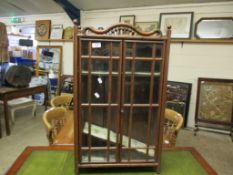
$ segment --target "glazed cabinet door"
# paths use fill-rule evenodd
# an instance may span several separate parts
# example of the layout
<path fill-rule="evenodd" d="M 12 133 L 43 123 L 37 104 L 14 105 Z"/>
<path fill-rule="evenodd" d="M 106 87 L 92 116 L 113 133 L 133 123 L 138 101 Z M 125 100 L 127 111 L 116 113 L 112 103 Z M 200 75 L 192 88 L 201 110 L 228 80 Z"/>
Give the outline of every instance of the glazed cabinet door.
<path fill-rule="evenodd" d="M 157 147 L 159 134 L 158 135 L 159 127 L 159 118 L 162 82 L 163 61 L 163 43 L 158 42 L 148 41 L 126 40 L 124 44 L 123 78 L 122 85 L 122 105 L 121 112 L 122 110 L 121 121 L 122 126 L 121 135 L 121 142 L 122 146 L 121 151 L 121 162 L 156 162 L 156 155 L 155 151 Z"/>
<path fill-rule="evenodd" d="M 120 117 L 119 119 L 120 103 L 120 91 L 121 83 L 120 79 L 121 71 L 122 44 L 121 40 L 110 40 L 81 38 L 79 42 L 81 45 L 79 62 L 80 68 L 79 80 L 80 89 L 79 94 L 81 102 L 79 114 L 80 118 L 80 125 L 82 133 L 79 133 L 78 137 L 81 144 L 81 159 L 80 163 L 86 164 L 95 163 L 113 163 L 117 161 L 118 149 L 119 145 L 118 132 Z"/>

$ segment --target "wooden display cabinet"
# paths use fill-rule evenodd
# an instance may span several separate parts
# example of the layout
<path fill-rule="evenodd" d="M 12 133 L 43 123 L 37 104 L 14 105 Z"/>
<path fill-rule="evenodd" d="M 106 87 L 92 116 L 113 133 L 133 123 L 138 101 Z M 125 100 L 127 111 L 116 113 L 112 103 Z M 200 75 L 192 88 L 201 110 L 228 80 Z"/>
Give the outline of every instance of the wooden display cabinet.
<path fill-rule="evenodd" d="M 81 168 L 118 167 L 152 167 L 159 171 L 161 164 L 162 136 L 163 130 L 163 120 L 165 105 L 168 60 L 170 40 L 170 30 L 168 30 L 167 36 L 162 36 L 161 31 L 156 31 L 149 33 L 144 33 L 137 31 L 134 27 L 124 24 L 118 24 L 107 29 L 99 31 L 91 28 L 85 28 L 80 32 L 75 34 L 74 43 L 75 52 L 74 55 L 74 73 L 75 83 L 74 87 L 75 135 L 75 160 L 76 174 L 79 174 Z"/>

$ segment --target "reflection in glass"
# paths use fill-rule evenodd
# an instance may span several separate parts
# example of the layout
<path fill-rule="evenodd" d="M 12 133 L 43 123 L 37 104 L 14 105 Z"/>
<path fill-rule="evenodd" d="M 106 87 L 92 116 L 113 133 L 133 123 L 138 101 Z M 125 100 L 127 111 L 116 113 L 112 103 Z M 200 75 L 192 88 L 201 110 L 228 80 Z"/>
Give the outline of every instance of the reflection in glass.
<path fill-rule="evenodd" d="M 40 48 L 39 51 L 39 69 L 49 71 L 49 70 L 53 70 L 56 73 L 60 72 L 59 71 L 60 58 L 61 50 L 58 48 L 51 48 L 47 47 L 49 48 Z"/>
<path fill-rule="evenodd" d="M 105 108 L 107 107 L 92 107 L 91 112 L 89 117 L 88 113 L 88 107 L 82 107 L 82 117 L 83 127 L 82 129 L 85 134 L 88 134 L 89 132 L 88 128 L 91 127 L 91 134 L 93 137 L 97 137 L 103 141 L 97 142 L 99 141 L 93 140 L 91 145 L 96 146 L 107 146 L 107 141 L 106 143 L 108 132 L 109 130 L 109 134 L 111 142 L 111 146 L 115 145 L 116 141 L 116 128 L 118 127 L 117 118 L 118 114 L 117 111 L 117 107 Z M 86 146 L 89 144 L 84 136 L 83 141 L 83 145 Z M 88 123 L 90 117 L 92 121 L 90 125 Z M 100 134 L 99 136 L 97 135 Z"/>
<path fill-rule="evenodd" d="M 153 45 L 150 43 L 137 43 L 136 46 L 136 54 L 135 56 L 138 57 L 145 57 L 152 58 L 152 49 Z M 126 57 L 132 57 L 134 56 L 133 53 L 133 43 L 129 42 L 127 42 L 126 45 L 126 50 L 125 48 L 126 52 L 125 50 Z M 155 56 L 156 58 L 160 58 L 162 57 L 163 45 L 158 43 L 156 44 L 155 45 Z"/>
<path fill-rule="evenodd" d="M 156 44 L 156 53 L 155 54 L 156 58 L 162 58 L 163 45 L 161 44 Z"/>
<path fill-rule="evenodd" d="M 101 60 L 97 59 L 93 59 L 92 58 L 90 67 L 91 71 L 91 74 L 100 75 L 107 75 L 105 76 L 109 75 L 109 60 L 107 59 Z M 118 74 L 119 62 L 118 60 L 112 60 L 112 73 L 113 75 L 117 75 Z M 82 64 L 82 73 L 84 74 L 88 74 L 88 59 L 82 59 L 81 66 Z"/>
<path fill-rule="evenodd" d="M 91 102 L 94 103 L 107 103 L 108 101 L 108 89 L 109 91 L 108 82 L 108 77 L 98 76 L 92 76 L 92 81 L 91 79 L 92 84 L 92 88 L 91 93 L 92 93 Z M 101 78 L 102 82 L 102 84 L 99 84 L 98 79 Z"/>
<path fill-rule="evenodd" d="M 131 149 L 131 153 L 129 154 L 129 151 L 124 149 L 123 148 L 122 155 L 122 160 L 123 162 L 127 162 L 128 160 L 129 155 L 130 155 L 130 160 L 136 160 L 140 161 L 144 160 L 142 161 L 149 160 L 154 160 L 154 158 L 153 153 L 151 156 L 149 155 L 144 154 L 146 153 L 146 149 Z M 154 152 L 154 150 L 149 151 L 152 152 Z"/>
<path fill-rule="evenodd" d="M 91 101 L 88 103 L 108 103 L 108 99 L 109 83 L 109 63 L 110 63 L 108 59 L 100 59 L 102 60 L 97 59 L 93 59 L 92 58 L 90 67 L 91 85 Z M 111 85 L 112 92 L 111 96 L 111 100 L 112 104 L 117 102 L 118 92 L 118 81 L 119 77 L 115 75 L 118 75 L 119 64 L 119 60 L 112 60 L 112 73 L 111 80 L 112 78 Z M 88 59 L 82 59 L 81 66 L 82 64 L 82 74 L 85 76 L 82 76 L 82 80 L 81 85 L 82 83 L 82 90 L 81 88 L 82 93 L 80 94 L 83 103 L 87 103 L 88 96 L 87 92 L 89 88 L 88 85 L 88 75 L 89 77 L 88 70 Z"/>
<path fill-rule="evenodd" d="M 197 38 L 217 39 L 220 38 L 232 38 L 233 36 L 233 18 L 203 18 L 196 23 L 196 33 L 195 33 Z"/>
<path fill-rule="evenodd" d="M 125 47 L 126 47 L 125 51 L 126 57 L 132 57 L 133 55 L 133 43 L 129 42 L 127 42 Z"/>
<path fill-rule="evenodd" d="M 81 55 L 88 55 L 89 51 L 88 53 L 88 45 L 89 41 L 83 40 L 81 46 L 82 44 Z"/>
<path fill-rule="evenodd" d="M 82 138 L 82 146 L 85 147 L 92 146 L 92 148 L 100 148 L 104 150 L 98 150 L 92 149 L 91 152 L 83 150 L 85 154 L 83 156 L 83 161 L 87 162 L 89 161 L 88 157 L 90 154 L 90 161 L 93 162 L 104 162 L 111 161 L 109 162 L 115 161 L 116 153 L 116 145 L 117 139 L 116 128 L 118 127 L 117 118 L 118 113 L 117 112 L 117 107 L 105 108 L 107 107 L 93 107 L 91 108 L 91 112 L 88 112 L 88 107 L 83 107 L 81 111 L 82 111 L 82 129 L 83 133 Z M 112 149 L 108 151 L 105 150 L 109 148 L 109 149 Z M 108 140 L 107 142 L 108 138 L 109 136 L 109 142 Z M 89 136 L 87 135 L 90 134 Z"/>
<path fill-rule="evenodd" d="M 152 44 L 144 43 L 137 43 L 136 46 L 136 57 L 152 57 Z"/>
<path fill-rule="evenodd" d="M 91 43 L 92 51 L 92 55 L 95 56 L 109 56 L 110 54 L 110 42 L 98 41 L 94 41 Z"/>
<path fill-rule="evenodd" d="M 130 125 L 130 109 L 131 108 L 127 107 L 124 112 L 123 122 L 123 130 L 122 145 L 125 147 L 122 149 L 130 147 L 129 146 L 129 141 L 131 145 L 131 154 L 130 158 L 135 160 L 140 159 L 145 159 L 146 153 L 146 149 L 138 149 L 138 147 L 146 147 L 148 143 L 150 145 L 154 145 L 155 143 L 155 131 L 157 120 L 157 108 L 155 108 L 151 109 L 151 116 L 150 123 L 148 123 L 149 117 L 149 112 L 150 108 L 148 107 L 134 107 L 132 111 L 132 122 Z M 128 159 L 128 150 L 121 156 L 125 157 L 122 159 Z M 153 153 L 149 155 L 153 156 Z M 147 157 L 149 159 L 153 157 L 148 157 Z M 140 127 L 140 132 L 139 130 Z"/>
<path fill-rule="evenodd" d="M 81 86 L 82 84 L 81 91 L 81 95 L 80 93 L 82 103 L 87 103 L 88 101 L 88 97 L 87 99 L 88 95 L 88 80 L 87 76 L 82 76 L 82 77 L 81 81 L 82 79 Z"/>
<path fill-rule="evenodd" d="M 49 98 L 51 98 L 54 96 L 59 94 L 60 90 L 60 80 L 61 76 L 62 58 L 62 46 L 38 46 L 37 49 L 37 63 L 39 64 L 36 64 L 36 76 L 40 75 L 45 76 L 45 75 L 49 77 L 50 88 L 48 89 L 49 91 Z"/>
<path fill-rule="evenodd" d="M 110 56 L 110 43 L 112 43 L 112 56 L 120 56 L 120 42 L 109 42 L 97 41 L 93 41 L 91 42 L 87 40 L 81 40 L 82 44 L 81 55 L 85 56 L 89 55 L 89 43 L 92 49 L 91 51 L 93 56 Z"/>
<path fill-rule="evenodd" d="M 135 63 L 135 74 L 139 75 L 141 74 L 143 76 L 151 76 L 151 70 L 152 72 L 151 66 L 152 68 L 152 62 L 147 60 L 147 61 L 136 60 Z M 128 75 L 126 74 L 131 74 L 132 72 L 132 65 L 133 61 L 131 60 L 125 60 L 125 72 L 126 70 L 125 74 Z M 155 61 L 154 70 L 155 73 L 159 73 L 160 72 L 161 62 L 162 61 Z"/>
<path fill-rule="evenodd" d="M 130 103 L 131 86 L 134 86 L 134 98 L 132 103 L 141 104 L 148 104 L 149 102 L 150 91 L 151 75 L 151 62 L 147 61 L 135 61 L 135 74 L 134 81 L 133 85 L 131 81 L 132 77 L 132 73 L 131 68 L 132 61 L 127 60 L 126 62 L 125 60 L 125 71 L 126 69 L 125 76 L 125 82 L 124 80 L 125 88 L 125 93 L 124 97 L 125 103 Z M 159 83 L 160 80 L 159 77 L 160 74 L 156 71 L 154 75 L 153 90 L 153 99 L 152 103 L 158 103 Z M 160 69 L 160 61 L 156 61 L 155 68 L 156 69 Z M 140 65 L 144 65 L 145 66 L 140 66 Z M 141 71 L 139 72 L 136 71 Z"/>
<path fill-rule="evenodd" d="M 120 56 L 120 42 L 112 42 L 112 56 Z"/>
<path fill-rule="evenodd" d="M 150 77 L 135 77 L 134 88 L 134 96 L 133 103 L 140 104 L 149 104 L 150 86 Z M 131 86 L 132 86 L 130 77 L 125 77 L 125 103 L 130 103 L 130 98 Z M 157 104 L 158 102 L 159 84 L 159 77 L 155 77 L 154 82 L 153 94 L 153 98 L 152 103 Z"/>
<path fill-rule="evenodd" d="M 98 163 L 102 162 L 115 162 L 116 160 L 116 149 L 115 151 L 113 150 L 109 151 L 109 154 L 106 154 L 106 150 L 92 150 L 90 156 L 90 160 L 88 160 L 88 158 L 89 152 L 87 150 L 83 150 L 82 153 L 82 162 L 86 162 L 84 163 L 90 162 L 94 162 Z M 109 161 L 107 159 L 108 156 Z"/>

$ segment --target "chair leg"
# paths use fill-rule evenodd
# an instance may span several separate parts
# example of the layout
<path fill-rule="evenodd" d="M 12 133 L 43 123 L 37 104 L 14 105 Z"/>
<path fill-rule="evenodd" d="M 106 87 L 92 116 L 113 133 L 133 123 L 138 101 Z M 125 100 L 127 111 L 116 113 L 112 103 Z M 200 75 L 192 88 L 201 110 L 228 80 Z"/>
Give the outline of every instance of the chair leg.
<path fill-rule="evenodd" d="M 32 108 L 32 116 L 36 117 L 36 105 L 35 102 Z"/>
<path fill-rule="evenodd" d="M 13 125 L 15 124 L 15 109 L 10 109 L 11 120 Z"/>

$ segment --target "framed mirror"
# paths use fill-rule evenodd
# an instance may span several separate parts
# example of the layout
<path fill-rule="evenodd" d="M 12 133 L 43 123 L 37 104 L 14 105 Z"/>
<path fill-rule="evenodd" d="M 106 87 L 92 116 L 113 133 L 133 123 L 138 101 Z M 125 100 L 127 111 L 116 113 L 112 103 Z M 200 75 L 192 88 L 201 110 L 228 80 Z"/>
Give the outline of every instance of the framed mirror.
<path fill-rule="evenodd" d="M 36 76 L 42 75 L 40 76 L 47 76 L 49 80 L 50 86 L 50 93 L 51 97 L 59 94 L 60 90 L 61 68 L 62 70 L 62 46 L 38 46 L 37 48 L 36 72 L 35 70 Z"/>
<path fill-rule="evenodd" d="M 231 17 L 209 17 L 207 18 L 201 18 L 196 22 L 195 27 L 195 34 L 196 38 L 201 39 L 232 39 L 233 37 L 233 18 Z"/>

